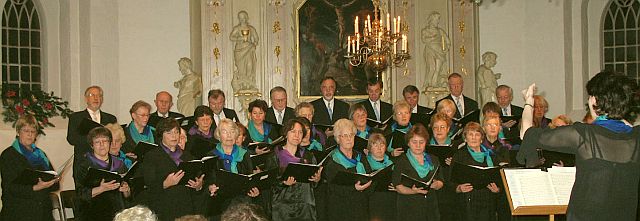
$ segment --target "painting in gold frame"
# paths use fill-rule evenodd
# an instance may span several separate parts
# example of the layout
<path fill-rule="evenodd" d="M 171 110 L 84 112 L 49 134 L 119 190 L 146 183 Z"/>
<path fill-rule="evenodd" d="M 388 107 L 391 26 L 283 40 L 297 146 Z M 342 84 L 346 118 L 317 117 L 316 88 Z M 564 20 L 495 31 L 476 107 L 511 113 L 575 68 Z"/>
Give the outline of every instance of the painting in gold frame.
<path fill-rule="evenodd" d="M 355 67 L 349 65 L 349 61 L 345 58 L 347 41 L 347 36 L 354 33 L 353 21 L 357 15 L 361 20 L 368 15 L 373 15 L 373 5 L 371 0 L 301 0 L 295 5 L 296 45 L 298 97 L 304 100 L 321 97 L 320 85 L 323 78 L 329 76 L 333 77 L 336 81 L 336 97 L 350 99 L 367 98 L 366 88 L 368 80 L 375 78 L 376 74 L 366 70 L 363 65 Z"/>

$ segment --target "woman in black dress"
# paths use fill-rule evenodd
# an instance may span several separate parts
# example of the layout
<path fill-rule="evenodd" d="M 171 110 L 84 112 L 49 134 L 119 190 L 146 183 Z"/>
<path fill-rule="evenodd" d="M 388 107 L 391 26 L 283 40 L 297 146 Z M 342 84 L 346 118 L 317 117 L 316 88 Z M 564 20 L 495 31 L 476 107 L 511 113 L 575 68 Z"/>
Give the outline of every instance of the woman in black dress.
<path fill-rule="evenodd" d="M 254 168 L 247 150 L 236 144 L 239 132 L 239 129 L 235 122 L 229 119 L 221 119 L 214 133 L 215 138 L 221 141 L 215 147 L 209 155 L 218 157 L 218 168 L 232 173 L 249 175 L 254 173 Z M 252 202 L 254 198 L 260 195 L 259 189 L 254 187 L 246 195 L 231 195 L 226 193 L 224 189 L 220 189 L 216 183 L 216 179 L 214 175 L 206 179 L 210 197 L 214 197 L 208 203 L 207 214 L 217 218 L 229 206 L 239 203 L 248 203 Z"/>
<path fill-rule="evenodd" d="M 276 139 L 280 136 L 278 129 L 271 123 L 265 121 L 266 113 L 268 108 L 267 103 L 263 100 L 258 99 L 249 103 L 249 107 L 248 110 L 250 114 L 250 119 L 247 124 L 247 128 L 249 137 L 251 141 L 249 142 L 263 142 L 270 143 Z M 260 154 L 268 152 L 270 150 L 266 148 L 256 148 L 255 154 Z"/>
<path fill-rule="evenodd" d="M 150 116 L 151 105 L 141 100 L 139 100 L 133 104 L 129 111 L 131 116 L 132 120 L 127 126 L 123 128 L 125 133 L 126 138 L 124 143 L 121 149 L 126 153 L 132 153 L 134 149 L 138 142 L 142 141 L 150 143 L 155 143 L 155 128 L 148 124 Z"/>
<path fill-rule="evenodd" d="M 105 182 L 103 179 L 98 186 L 87 186 L 85 179 L 90 168 L 101 169 L 122 174 L 126 172 L 127 168 L 123 162 L 115 156 L 109 154 L 110 146 L 112 142 L 112 135 L 110 131 L 103 127 L 93 128 L 88 134 L 87 137 L 93 151 L 88 153 L 81 157 L 75 166 L 73 175 L 75 184 L 77 198 L 76 202 L 77 210 L 77 216 L 79 220 L 112 220 L 117 212 L 127 207 L 127 204 L 124 198 L 130 197 L 130 190 L 128 185 L 125 181 L 121 184 L 114 181 Z"/>
<path fill-rule="evenodd" d="M 395 186 L 390 183 L 375 183 L 373 187 L 373 191 L 369 197 L 369 214 L 371 220 L 391 221 L 396 219 L 396 197 Z M 367 156 L 367 160 L 371 167 L 372 171 L 380 170 L 393 165 L 393 161 L 386 153 L 386 141 L 384 136 L 379 133 L 371 133 L 368 139 Z"/>
<path fill-rule="evenodd" d="M 194 157 L 199 158 L 205 157 L 204 156 L 213 149 L 215 143 L 217 142 L 213 135 L 215 133 L 211 129 L 213 121 L 213 113 L 208 106 L 200 105 L 194 111 L 195 124 L 189 129 L 187 133 L 187 137 L 186 150 L 191 153 Z"/>
<path fill-rule="evenodd" d="M 498 155 L 499 162 L 497 163 L 501 166 L 504 166 L 510 164 L 509 152 L 511 145 L 504 139 L 499 138 L 500 134 L 502 130 L 501 121 L 498 114 L 498 116 L 485 117 L 483 121 L 483 127 L 486 134 L 483 140 L 482 146 L 486 147 L 494 152 Z M 504 191 L 500 191 L 496 196 L 496 208 L 498 216 L 498 221 L 504 221 L 511 220 L 511 213 L 508 202 L 506 194 Z M 497 186 L 501 189 L 504 189 L 504 186 L 502 182 L 496 182 Z"/>
<path fill-rule="evenodd" d="M 381 133 L 382 131 L 376 128 L 371 127 L 367 124 L 368 114 L 363 104 L 355 104 L 351 106 L 349 115 L 351 120 L 353 121 L 356 126 L 357 130 L 356 136 L 357 136 L 364 139 L 369 139 L 370 135 L 373 133 Z"/>
<path fill-rule="evenodd" d="M 328 202 L 327 206 L 328 214 L 328 220 L 348 220 L 352 221 L 369 220 L 368 213 L 368 200 L 367 193 L 363 192 L 371 187 L 371 181 L 365 183 L 357 182 L 352 185 L 340 185 L 333 182 L 338 172 L 342 171 L 354 173 L 365 174 L 369 173 L 371 169 L 365 155 L 353 149 L 356 130 L 355 125 L 350 120 L 344 119 L 339 119 L 334 125 L 334 135 L 339 147 L 332 152 L 330 158 L 326 164 L 324 171 L 328 181 Z"/>
<path fill-rule="evenodd" d="M 411 115 L 411 107 L 407 102 L 403 101 L 399 101 L 394 104 L 393 109 L 393 116 L 394 122 L 391 126 L 387 127 L 384 134 L 390 134 L 397 131 L 406 134 L 411 128 L 413 126 L 410 121 Z M 400 140 L 394 140 L 394 137 L 391 137 L 388 141 L 387 147 L 387 151 L 392 157 L 396 157 L 400 156 L 404 152 L 402 147 L 406 146 L 406 142 L 404 139 Z"/>
<path fill-rule="evenodd" d="M 312 183 L 304 182 L 298 182 L 292 177 L 287 178 L 279 184 L 274 185 L 272 197 L 272 214 L 273 220 L 316 220 L 315 201 L 312 186 L 320 180 L 320 176 L 322 168 L 315 175 L 308 180 Z M 300 143 L 307 132 L 302 123 L 297 119 L 291 119 L 285 123 L 282 133 L 286 136 L 287 140 L 285 145 L 276 148 L 275 155 L 277 158 L 280 173 L 284 172 L 289 163 L 300 163 L 313 164 L 316 160 L 310 152 L 300 147 Z"/>
<path fill-rule="evenodd" d="M 170 119 L 162 119 L 157 126 L 157 133 L 159 140 L 159 148 L 152 149 L 145 154 L 143 168 L 145 183 L 149 191 L 149 198 L 150 208 L 156 212 L 161 220 L 173 220 L 179 217 L 190 214 L 203 214 L 203 207 L 206 191 L 202 191 L 203 187 L 203 176 L 185 179 L 189 179 L 186 185 L 180 185 L 179 183 L 185 174 L 183 170 L 178 170 L 178 165 L 182 162 L 194 160 L 194 157 L 188 152 L 182 150 L 179 146 L 180 127 L 177 120 L 168 118 Z"/>
<path fill-rule="evenodd" d="M 574 154 L 576 155 L 576 175 L 567 210 L 567 220 L 638 220 L 637 214 L 638 202 L 638 186 L 640 179 L 640 128 L 631 126 L 630 122 L 636 118 L 639 96 L 636 81 L 624 75 L 604 72 L 597 74 L 587 82 L 586 91 L 589 96 L 588 101 L 589 111 L 595 119 L 592 124 L 586 124 L 578 123 L 553 129 L 532 128 L 533 122 L 533 97 L 535 85 L 531 85 L 525 93 L 525 102 L 522 121 L 522 130 L 523 142 L 519 153 L 526 157 L 527 166 L 534 166 L 537 162 L 536 148 Z"/>
<path fill-rule="evenodd" d="M 496 184 L 500 180 L 496 180 L 486 186 L 473 186 L 469 183 L 459 183 L 455 181 L 457 177 L 453 177 L 452 182 L 456 187 L 458 208 L 461 210 L 461 220 L 496 220 L 496 204 L 498 193 L 502 191 L 500 187 Z M 464 127 L 463 132 L 466 143 L 466 146 L 459 149 L 453 157 L 453 161 L 459 164 L 486 167 L 491 167 L 498 166 L 500 162 L 504 162 L 508 158 L 508 154 L 498 153 L 482 145 L 482 141 L 485 136 L 485 133 L 479 123 L 471 122 Z"/>
<path fill-rule="evenodd" d="M 4 150 L 0 156 L 0 173 L 2 180 L 2 210 L 0 213 L 0 220 L 54 220 L 52 214 L 52 204 L 48 193 L 59 190 L 58 178 L 46 182 L 41 180 L 34 185 L 24 185 L 14 183 L 14 180 L 26 169 L 40 170 L 43 171 L 53 170 L 51 163 L 45 153 L 35 145 L 36 138 L 38 134 L 38 124 L 35 118 L 31 115 L 24 115 L 17 120 L 15 125 L 17 134 L 16 138 L 11 146 Z"/>
<path fill-rule="evenodd" d="M 438 200 L 436 192 L 444 186 L 442 175 L 439 171 L 440 164 L 438 158 L 425 152 L 425 148 L 429 138 L 427 129 L 420 124 L 413 127 L 407 134 L 407 142 L 409 146 L 409 150 L 398 158 L 393 175 L 393 182 L 396 186 L 397 196 L 397 220 L 419 220 L 440 221 L 440 212 L 438 208 Z M 426 182 L 433 178 L 429 189 L 418 188 L 414 185 L 409 187 L 401 184 L 402 174 L 421 181 Z"/>

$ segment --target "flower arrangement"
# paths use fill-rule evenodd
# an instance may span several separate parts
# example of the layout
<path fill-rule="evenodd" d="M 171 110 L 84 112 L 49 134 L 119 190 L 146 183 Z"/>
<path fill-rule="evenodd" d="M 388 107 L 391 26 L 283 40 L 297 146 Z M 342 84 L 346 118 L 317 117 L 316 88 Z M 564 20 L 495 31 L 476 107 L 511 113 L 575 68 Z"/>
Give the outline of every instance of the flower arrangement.
<path fill-rule="evenodd" d="M 7 90 L 4 94 L 4 111 L 1 115 L 5 118 L 2 120 L 6 123 L 12 122 L 12 127 L 15 127 L 16 122 L 20 116 L 27 114 L 33 115 L 40 126 L 38 130 L 38 134 L 45 134 L 42 128 L 49 127 L 55 127 L 55 125 L 50 122 L 49 119 L 55 116 L 61 116 L 65 118 L 69 117 L 73 112 L 68 107 L 68 102 L 59 97 L 55 96 L 53 92 L 47 93 L 41 90 L 25 91 L 18 92 L 13 90 Z"/>

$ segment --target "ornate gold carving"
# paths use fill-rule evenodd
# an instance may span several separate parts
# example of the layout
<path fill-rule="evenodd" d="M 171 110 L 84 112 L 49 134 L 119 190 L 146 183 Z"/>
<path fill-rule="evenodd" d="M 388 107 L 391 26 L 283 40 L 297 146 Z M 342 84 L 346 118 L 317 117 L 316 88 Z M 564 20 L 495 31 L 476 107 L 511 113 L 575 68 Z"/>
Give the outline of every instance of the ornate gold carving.
<path fill-rule="evenodd" d="M 218 33 L 219 35 L 221 31 L 220 26 L 217 22 L 215 22 L 212 24 L 212 28 L 209 30 L 211 31 L 217 35 Z"/>

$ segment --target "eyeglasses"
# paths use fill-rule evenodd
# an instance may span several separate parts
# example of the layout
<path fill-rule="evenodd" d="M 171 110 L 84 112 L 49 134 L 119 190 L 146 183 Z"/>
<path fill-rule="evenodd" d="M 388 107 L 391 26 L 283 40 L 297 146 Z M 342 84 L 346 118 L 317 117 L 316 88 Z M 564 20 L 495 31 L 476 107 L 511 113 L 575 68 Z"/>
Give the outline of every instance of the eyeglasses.
<path fill-rule="evenodd" d="M 96 94 L 90 93 L 86 95 L 89 97 L 96 97 L 101 98 L 104 96 L 101 94 Z"/>
<path fill-rule="evenodd" d="M 355 134 L 353 133 L 348 133 L 344 134 L 338 135 L 341 139 L 350 138 L 354 138 L 355 136 Z"/>
<path fill-rule="evenodd" d="M 37 130 L 23 129 L 21 129 L 20 132 L 25 133 L 29 133 L 36 134 L 37 132 Z"/>
<path fill-rule="evenodd" d="M 440 125 L 442 126 L 432 126 L 432 129 L 435 130 L 444 130 L 448 127 L 444 125 Z"/>
<path fill-rule="evenodd" d="M 100 144 L 107 145 L 111 143 L 111 141 L 107 139 L 99 139 L 101 140 L 96 140 L 92 141 L 93 145 L 98 145 Z"/>

